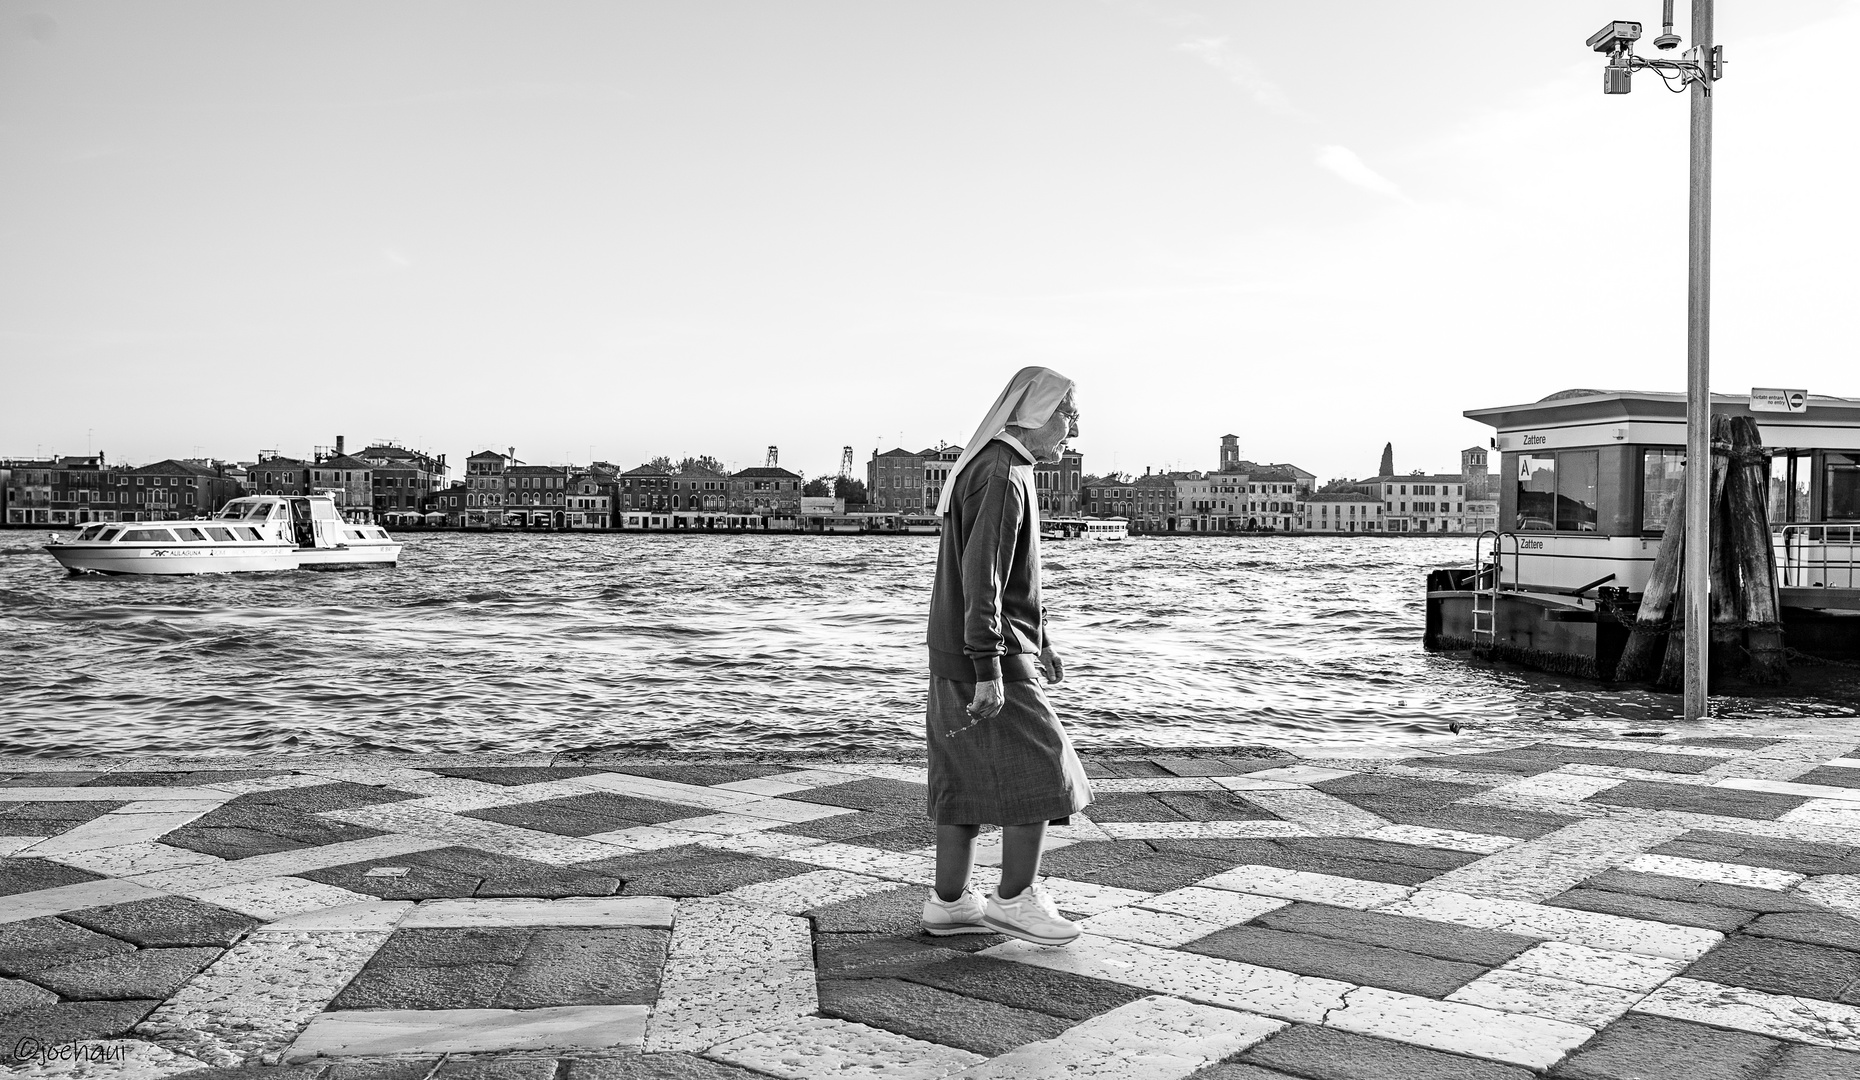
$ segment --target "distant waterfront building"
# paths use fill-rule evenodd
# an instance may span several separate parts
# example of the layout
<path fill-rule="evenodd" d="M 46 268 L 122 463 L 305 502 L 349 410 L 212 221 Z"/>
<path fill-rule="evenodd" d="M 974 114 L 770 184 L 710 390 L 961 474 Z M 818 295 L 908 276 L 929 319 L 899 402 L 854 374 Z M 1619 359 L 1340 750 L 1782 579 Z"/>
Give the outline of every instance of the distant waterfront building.
<path fill-rule="evenodd" d="M 933 449 L 922 451 L 924 480 L 921 516 L 930 516 L 935 514 L 951 470 L 963 452 L 963 446 L 945 444 Z"/>
<path fill-rule="evenodd" d="M 611 501 L 612 481 L 593 469 L 570 474 L 564 528 L 572 530 L 608 529 L 612 524 Z"/>
<path fill-rule="evenodd" d="M 492 450 L 481 450 L 468 456 L 465 481 L 467 509 L 463 525 L 479 527 L 502 523 L 502 513 L 507 497 L 505 474 L 510 467 L 520 464 L 512 446 L 507 454 L 500 454 Z"/>
<path fill-rule="evenodd" d="M 1353 491 L 1309 494 L 1305 498 L 1304 531 L 1322 533 L 1350 533 L 1381 532 L 1380 523 L 1382 500 L 1375 496 Z"/>
<path fill-rule="evenodd" d="M 378 515 L 418 513 L 428 494 L 446 487 L 448 469 L 443 454 L 433 456 L 389 443 L 371 445 L 354 455 L 371 465 L 373 505 Z"/>
<path fill-rule="evenodd" d="M 917 515 L 934 512 L 934 504 L 925 509 L 927 491 L 926 474 L 926 453 L 896 448 L 882 453 L 875 451 L 867 466 L 868 509 L 872 511 Z M 941 470 L 942 477 L 947 477 L 947 467 Z M 937 487 L 940 496 L 941 483 L 939 479 Z"/>
<path fill-rule="evenodd" d="M 681 467 L 671 475 L 672 510 L 723 513 L 730 507 L 730 484 L 727 476 L 698 464 L 694 463 Z"/>
<path fill-rule="evenodd" d="M 129 520 L 118 516 L 129 506 L 119 501 L 118 473 L 107 465 L 103 454 L 36 459 L 0 460 L 0 503 L 6 525 L 40 525 L 73 524 L 91 521 Z"/>
<path fill-rule="evenodd" d="M 502 524 L 521 527 L 551 529 L 563 527 L 567 506 L 568 468 L 564 466 L 515 464 L 504 470 L 505 498 L 501 519 Z"/>
<path fill-rule="evenodd" d="M 629 511 L 669 511 L 671 507 L 671 473 L 650 464 L 643 464 L 619 475 L 620 501 L 615 513 Z"/>
<path fill-rule="evenodd" d="M 127 507 L 119 512 L 117 520 L 159 521 L 211 516 L 227 502 L 243 493 L 237 484 L 223 475 L 219 469 L 190 461 L 167 459 L 160 462 L 120 471 L 117 476 L 120 504 L 127 503 Z"/>
<path fill-rule="evenodd" d="M 327 492 L 332 495 L 339 512 L 346 518 L 362 515 L 372 516 L 374 508 L 373 466 L 368 462 L 346 454 L 342 449 L 342 440 L 340 436 L 334 453 L 319 456 L 309 465 L 309 486 L 311 493 Z"/>
<path fill-rule="evenodd" d="M 273 495 L 300 496 L 309 494 L 309 463 L 298 459 L 276 455 L 266 456 L 261 453 L 259 459 L 247 468 L 246 490 L 252 495 Z"/>
<path fill-rule="evenodd" d="M 740 470 L 728 476 L 729 488 L 728 511 L 732 513 L 753 514 L 768 517 L 798 517 L 801 505 L 803 478 L 790 470 L 776 466 L 760 466 Z"/>
<path fill-rule="evenodd" d="M 1078 451 L 1067 449 L 1058 462 L 1047 464 L 1036 464 L 1034 470 L 1035 487 L 1042 519 L 1075 518 L 1081 516 L 1082 455 Z M 927 513 L 933 513 L 940 495 L 941 481 L 936 484 L 937 497 L 930 496 L 930 484 L 926 481 Z M 926 476 L 933 466 L 926 461 Z M 947 476 L 946 466 L 942 475 Z"/>

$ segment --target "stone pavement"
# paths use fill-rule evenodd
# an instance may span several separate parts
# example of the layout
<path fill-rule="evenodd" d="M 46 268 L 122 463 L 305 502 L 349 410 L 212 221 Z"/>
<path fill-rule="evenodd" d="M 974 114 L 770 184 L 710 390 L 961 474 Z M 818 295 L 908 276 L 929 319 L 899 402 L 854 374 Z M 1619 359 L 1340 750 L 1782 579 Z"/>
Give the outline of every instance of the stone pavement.
<path fill-rule="evenodd" d="M 988 936 L 929 938 L 915 928 L 932 867 L 921 764 L 905 759 L 651 761 L 614 755 L 313 756 L 0 763 L 0 1053 L 21 1076 L 367 1078 L 1120 1078 L 1717 1078 L 1854 1080 L 1860 1068 L 1860 735 L 1801 726 L 1733 734 L 1634 736 L 1600 722 L 1583 731 L 1293 756 L 1263 748 L 1111 754 L 1088 758 L 1098 798 L 1049 842 L 1046 888 L 1087 934 L 1064 950 Z"/>

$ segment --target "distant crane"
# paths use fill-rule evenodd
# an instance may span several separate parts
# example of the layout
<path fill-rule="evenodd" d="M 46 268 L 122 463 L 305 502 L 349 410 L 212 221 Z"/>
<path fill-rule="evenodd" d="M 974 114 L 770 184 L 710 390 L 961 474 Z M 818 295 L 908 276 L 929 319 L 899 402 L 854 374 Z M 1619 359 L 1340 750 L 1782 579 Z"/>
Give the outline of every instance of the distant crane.
<path fill-rule="evenodd" d="M 853 473 L 853 448 L 849 445 L 843 447 L 838 475 L 839 479 L 851 480 Z"/>

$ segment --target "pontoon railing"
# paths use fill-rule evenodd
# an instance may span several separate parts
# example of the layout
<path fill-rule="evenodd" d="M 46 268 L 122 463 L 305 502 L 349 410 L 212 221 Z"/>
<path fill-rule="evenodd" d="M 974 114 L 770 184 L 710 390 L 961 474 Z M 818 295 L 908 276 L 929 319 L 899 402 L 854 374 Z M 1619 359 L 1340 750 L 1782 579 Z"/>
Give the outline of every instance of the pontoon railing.
<path fill-rule="evenodd" d="M 1792 588 L 1860 588 L 1860 525 L 1785 525 L 1774 534 L 1780 586 Z"/>

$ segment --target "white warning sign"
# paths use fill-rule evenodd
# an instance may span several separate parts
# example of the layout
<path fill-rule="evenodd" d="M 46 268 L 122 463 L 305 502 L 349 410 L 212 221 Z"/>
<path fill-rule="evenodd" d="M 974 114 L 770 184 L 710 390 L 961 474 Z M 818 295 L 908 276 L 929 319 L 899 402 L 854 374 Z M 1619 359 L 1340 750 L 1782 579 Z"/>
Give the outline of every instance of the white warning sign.
<path fill-rule="evenodd" d="M 1808 395 L 1806 390 L 1767 388 L 1751 388 L 1749 408 L 1753 412 L 1801 413 L 1806 412 Z"/>

